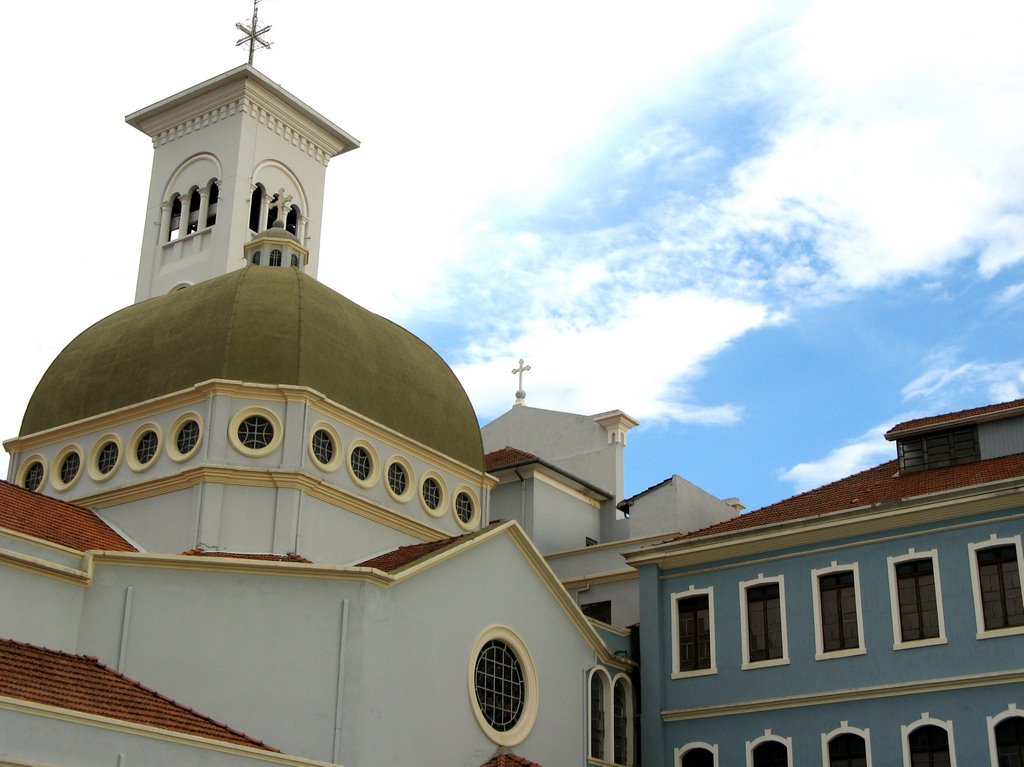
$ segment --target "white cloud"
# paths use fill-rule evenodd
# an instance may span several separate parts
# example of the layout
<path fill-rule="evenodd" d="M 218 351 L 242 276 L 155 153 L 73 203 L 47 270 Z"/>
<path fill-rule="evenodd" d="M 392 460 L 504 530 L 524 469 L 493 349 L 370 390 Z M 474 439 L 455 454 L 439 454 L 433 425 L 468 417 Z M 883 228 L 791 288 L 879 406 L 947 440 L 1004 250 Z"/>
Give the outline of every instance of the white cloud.
<path fill-rule="evenodd" d="M 840 447 L 833 449 L 825 456 L 816 460 L 800 463 L 788 469 L 779 472 L 779 479 L 792 483 L 795 492 L 803 492 L 851 475 L 896 457 L 893 444 L 886 441 L 883 434 L 901 418 L 885 424 L 876 426 Z"/>
<path fill-rule="evenodd" d="M 904 387 L 902 393 L 904 399 L 925 400 L 931 413 L 941 412 L 947 402 L 976 400 L 979 405 L 1016 399 L 1024 396 L 1024 359 L 1009 360 L 1001 362 L 959 361 L 959 352 L 954 349 L 943 349 L 932 354 L 926 361 L 928 369 Z"/>

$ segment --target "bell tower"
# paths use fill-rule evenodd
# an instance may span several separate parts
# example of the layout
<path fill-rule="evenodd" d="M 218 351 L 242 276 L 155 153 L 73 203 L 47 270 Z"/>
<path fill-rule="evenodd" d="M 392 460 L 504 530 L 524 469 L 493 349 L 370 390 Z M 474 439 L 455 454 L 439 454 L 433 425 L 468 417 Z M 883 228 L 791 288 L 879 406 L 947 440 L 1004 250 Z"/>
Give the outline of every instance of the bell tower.
<path fill-rule="evenodd" d="M 266 232 L 279 220 L 303 252 L 303 271 L 315 278 L 317 271 L 326 168 L 331 158 L 358 147 L 358 141 L 247 63 L 127 116 L 125 121 L 152 138 L 154 155 L 136 294 L 136 303 L 243 267 L 249 240 Z"/>

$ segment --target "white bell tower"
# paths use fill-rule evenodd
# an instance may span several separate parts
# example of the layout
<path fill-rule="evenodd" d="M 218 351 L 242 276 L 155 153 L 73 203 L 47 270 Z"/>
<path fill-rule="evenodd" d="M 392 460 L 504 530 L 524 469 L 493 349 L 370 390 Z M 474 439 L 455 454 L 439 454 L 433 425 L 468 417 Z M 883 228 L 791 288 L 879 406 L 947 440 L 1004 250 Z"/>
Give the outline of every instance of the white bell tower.
<path fill-rule="evenodd" d="M 315 278 L 317 271 L 326 166 L 331 158 L 360 146 L 358 141 L 249 65 L 243 65 L 127 116 L 127 122 L 153 139 L 154 156 L 136 294 L 136 302 L 227 273 L 245 264 L 244 251 L 249 240 L 271 228 L 278 219 L 306 254 L 302 269 Z"/>

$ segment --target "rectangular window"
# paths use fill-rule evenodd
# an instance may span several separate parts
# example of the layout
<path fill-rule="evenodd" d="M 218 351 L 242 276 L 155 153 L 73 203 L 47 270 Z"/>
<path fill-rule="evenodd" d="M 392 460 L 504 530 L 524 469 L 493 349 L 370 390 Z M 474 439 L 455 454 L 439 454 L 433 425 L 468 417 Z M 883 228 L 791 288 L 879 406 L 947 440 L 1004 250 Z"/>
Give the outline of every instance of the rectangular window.
<path fill-rule="evenodd" d="M 779 583 L 771 583 L 746 589 L 748 659 L 751 663 L 783 658 L 782 617 Z"/>
<path fill-rule="evenodd" d="M 611 623 L 611 600 L 597 602 L 580 605 L 581 610 L 586 617 L 606 623 Z"/>
<path fill-rule="evenodd" d="M 895 571 L 901 641 L 910 642 L 939 637 L 940 631 L 933 560 L 929 558 L 904 562 L 896 565 Z"/>
<path fill-rule="evenodd" d="M 901 472 L 906 473 L 927 469 L 967 463 L 979 460 L 980 456 L 976 425 L 958 429 L 899 440 L 898 450 Z"/>
<path fill-rule="evenodd" d="M 678 620 L 678 645 L 679 671 L 692 671 L 711 668 L 711 636 L 709 600 L 707 594 L 685 598 L 677 600 Z"/>
<path fill-rule="evenodd" d="M 979 591 L 984 630 L 991 630 L 1024 626 L 1024 605 L 1022 601 L 1021 578 L 1016 546 L 1011 544 L 979 549 L 976 553 L 977 559 Z"/>
<path fill-rule="evenodd" d="M 830 652 L 859 647 L 859 640 L 855 584 L 852 570 L 819 577 L 819 587 L 823 652 Z"/>

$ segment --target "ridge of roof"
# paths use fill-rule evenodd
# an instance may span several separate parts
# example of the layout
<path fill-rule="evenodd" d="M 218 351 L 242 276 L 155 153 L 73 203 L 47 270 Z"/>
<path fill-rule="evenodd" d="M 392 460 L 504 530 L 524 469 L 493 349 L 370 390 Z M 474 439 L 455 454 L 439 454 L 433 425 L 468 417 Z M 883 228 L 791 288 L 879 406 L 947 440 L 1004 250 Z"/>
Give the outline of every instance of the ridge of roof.
<path fill-rule="evenodd" d="M 646 488 L 628 498 L 624 499 L 617 504 L 617 508 L 622 508 L 630 504 L 642 496 L 649 493 L 658 488 L 670 483 L 676 475 L 674 474 L 667 478 Z"/>
<path fill-rule="evenodd" d="M 424 557 L 468 537 L 463 535 L 438 540 L 402 546 L 358 563 L 357 566 L 375 568 L 388 573 L 394 573 Z"/>
<path fill-rule="evenodd" d="M 274 561 L 313 564 L 313 561 L 302 556 L 295 552 L 289 552 L 285 554 L 240 552 L 205 550 L 201 546 L 181 552 L 181 555 L 208 557 L 233 558 L 266 561 Z"/>
<path fill-rule="evenodd" d="M 277 749 L 181 704 L 102 664 L 94 656 L 78 655 L 11 640 L 0 638 L 0 695 L 76 711 L 279 753 Z"/>
<path fill-rule="evenodd" d="M 539 460 L 539 456 L 523 450 L 509 446 L 508 446 L 486 453 L 484 457 L 485 469 L 489 470 L 503 468 L 507 466 L 516 465 L 528 462 Z"/>
<path fill-rule="evenodd" d="M 891 440 L 897 435 L 927 427 L 946 423 L 970 420 L 1000 414 L 1005 411 L 1020 409 L 1024 415 L 1024 397 L 1015 400 L 931 416 L 904 421 L 894 426 L 884 435 L 887 439 Z"/>
<path fill-rule="evenodd" d="M 754 528 L 781 522 L 822 516 L 830 513 L 882 503 L 908 499 L 981 484 L 1024 476 L 1024 452 L 1011 455 L 903 474 L 898 473 L 898 460 L 894 459 L 844 478 L 713 525 L 673 537 L 667 543 Z"/>
<path fill-rule="evenodd" d="M 92 511 L 81 506 L 28 490 L 0 479 L 0 526 L 79 551 L 96 550 L 125 551 L 138 551 L 135 547 Z"/>

